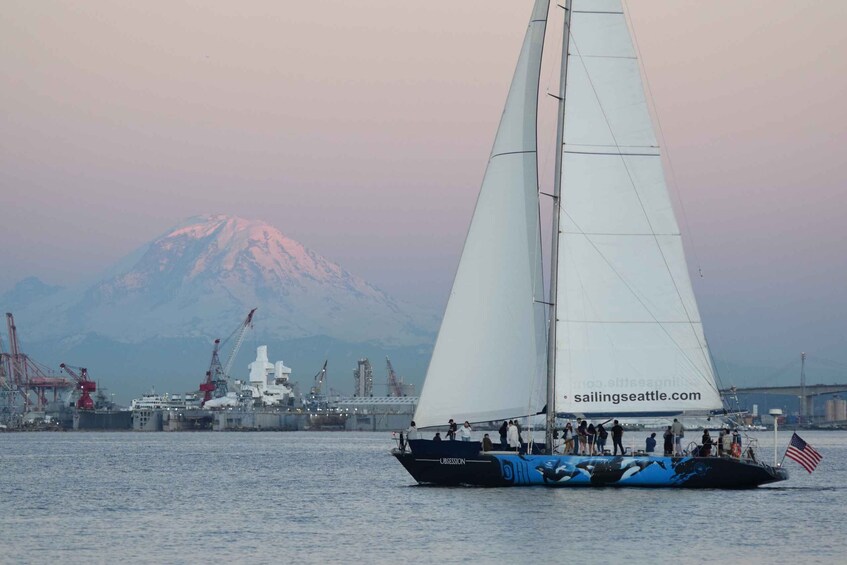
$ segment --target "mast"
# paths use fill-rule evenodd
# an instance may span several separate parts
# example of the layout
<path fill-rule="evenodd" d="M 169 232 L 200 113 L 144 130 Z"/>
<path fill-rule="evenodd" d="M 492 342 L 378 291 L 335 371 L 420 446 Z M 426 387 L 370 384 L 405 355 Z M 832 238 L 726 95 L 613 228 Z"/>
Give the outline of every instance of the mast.
<path fill-rule="evenodd" d="M 564 8 L 564 17 L 562 51 L 560 70 L 555 167 L 555 176 L 553 196 L 553 209 L 550 282 L 550 317 L 548 335 L 547 362 L 547 397 L 546 444 L 548 453 L 553 454 L 553 436 L 556 419 L 556 392 L 555 388 L 556 376 L 556 337 L 557 313 L 558 257 L 559 229 L 559 212 L 561 189 L 561 174 L 562 168 L 566 83 L 569 38 L 570 32 L 571 0 L 566 0 Z"/>

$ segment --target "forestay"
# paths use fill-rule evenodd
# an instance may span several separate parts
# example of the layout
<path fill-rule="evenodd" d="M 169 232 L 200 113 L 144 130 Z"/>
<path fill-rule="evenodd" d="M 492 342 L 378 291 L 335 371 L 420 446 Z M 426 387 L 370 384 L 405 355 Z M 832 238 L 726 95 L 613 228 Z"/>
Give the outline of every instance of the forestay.
<path fill-rule="evenodd" d="M 545 339 L 543 306 L 535 301 L 543 299 L 537 192 L 536 125 L 539 74 L 549 1 L 536 0 L 516 68 L 445 313 L 436 342 L 415 416 L 418 427 L 444 425 L 449 418 L 474 422 L 504 419 L 538 412 L 544 405 Z"/>
<path fill-rule="evenodd" d="M 673 413 L 717 409 L 721 404 L 684 255 L 681 238 L 665 184 L 660 155 L 643 90 L 638 63 L 620 0 L 573 0 L 565 101 L 557 292 L 556 411 L 579 414 Z"/>

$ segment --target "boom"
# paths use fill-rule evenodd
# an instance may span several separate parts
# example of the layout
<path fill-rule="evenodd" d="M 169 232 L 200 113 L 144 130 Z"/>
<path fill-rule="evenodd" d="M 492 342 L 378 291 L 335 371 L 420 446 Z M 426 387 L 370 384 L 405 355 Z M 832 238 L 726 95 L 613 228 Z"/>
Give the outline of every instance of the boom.
<path fill-rule="evenodd" d="M 237 331 L 238 333 L 236 341 L 232 350 L 223 369 L 224 375 L 227 379 L 236 356 L 243 342 L 246 331 L 248 327 L 252 327 L 252 320 L 257 308 L 253 308 L 248 314 L 245 320 Z"/>
<path fill-rule="evenodd" d="M 391 396 L 398 397 L 402 397 L 403 395 L 402 387 L 398 379 L 391 363 L 389 357 L 386 356 L 386 361 L 387 365 L 389 386 Z"/>
<path fill-rule="evenodd" d="M 320 395 L 327 371 L 327 366 L 328 360 L 325 360 L 322 369 L 315 375 L 314 380 L 314 385 L 311 389 L 310 394 L 314 396 Z"/>

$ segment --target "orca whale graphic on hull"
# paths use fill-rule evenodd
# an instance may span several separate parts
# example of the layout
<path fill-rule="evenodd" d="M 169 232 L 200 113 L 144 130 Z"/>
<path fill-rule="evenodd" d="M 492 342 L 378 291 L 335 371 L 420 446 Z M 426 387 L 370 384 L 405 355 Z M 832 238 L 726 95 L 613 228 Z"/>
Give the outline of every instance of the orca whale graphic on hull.
<path fill-rule="evenodd" d="M 583 471 L 570 464 L 562 462 L 561 459 L 546 462 L 542 465 L 540 465 L 535 468 L 542 476 L 545 483 L 555 483 L 567 481 L 583 473 Z"/>
<path fill-rule="evenodd" d="M 657 465 L 664 470 L 667 469 L 663 461 L 656 460 L 632 459 L 620 457 L 610 458 L 603 458 L 594 458 L 588 459 L 577 464 L 577 468 L 583 469 L 590 475 L 592 484 L 599 485 L 611 485 L 634 476 L 652 465 Z"/>

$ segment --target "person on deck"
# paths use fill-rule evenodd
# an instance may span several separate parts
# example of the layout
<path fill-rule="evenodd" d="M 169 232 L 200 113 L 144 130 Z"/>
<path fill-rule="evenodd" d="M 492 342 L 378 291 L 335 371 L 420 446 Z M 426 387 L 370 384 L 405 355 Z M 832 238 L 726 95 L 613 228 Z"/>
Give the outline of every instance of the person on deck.
<path fill-rule="evenodd" d="M 440 433 L 441 432 L 436 432 L 434 438 L 433 436 L 433 441 L 442 441 L 442 439 Z"/>
<path fill-rule="evenodd" d="M 410 440 L 415 440 L 420 439 L 420 434 L 416 427 L 415 421 L 411 421 L 410 425 L 406 431 L 406 437 L 407 441 Z"/>
<path fill-rule="evenodd" d="M 725 428 L 721 428 L 717 442 L 717 453 L 719 457 L 724 455 L 724 446 L 723 441 L 725 436 L 727 432 Z"/>
<path fill-rule="evenodd" d="M 471 439 L 471 434 L 472 430 L 470 425 L 468 421 L 465 421 L 463 426 L 460 431 L 461 441 L 469 442 Z"/>
<path fill-rule="evenodd" d="M 614 449 L 614 455 L 617 455 L 618 451 L 620 447 L 621 455 L 625 455 L 625 451 L 622 444 L 623 427 L 619 424 L 618 420 L 614 420 L 614 424 L 612 428 L 611 427 Z"/>
<path fill-rule="evenodd" d="M 482 442 L 482 450 L 485 452 L 492 451 L 493 449 L 493 444 L 490 438 L 488 433 L 485 433 Z"/>
<path fill-rule="evenodd" d="M 595 427 L 593 423 L 588 425 L 587 432 L 587 444 L 590 455 L 594 455 L 596 446 L 595 445 L 596 438 L 597 436 Z"/>
<path fill-rule="evenodd" d="M 504 420 L 499 429 L 500 442 L 500 446 L 503 451 L 507 450 L 507 445 L 508 423 Z"/>
<path fill-rule="evenodd" d="M 682 423 L 675 418 L 671 427 L 674 439 L 674 455 L 682 455 L 682 450 L 681 441 L 684 436 L 685 428 Z"/>
<path fill-rule="evenodd" d="M 597 446 L 597 454 L 603 455 L 605 451 L 605 446 L 608 436 L 608 432 L 602 423 L 596 427 L 597 438 L 596 442 Z"/>
<path fill-rule="evenodd" d="M 656 433 L 652 433 L 646 440 L 646 452 L 649 454 L 654 454 L 657 442 L 656 438 Z"/>
<path fill-rule="evenodd" d="M 673 437 L 672 426 L 668 426 L 663 435 L 664 441 L 664 456 L 671 456 L 673 453 Z"/>
<path fill-rule="evenodd" d="M 722 450 L 724 455 L 729 456 L 731 455 L 732 451 L 733 437 L 730 431 L 727 428 L 722 439 Z"/>
<path fill-rule="evenodd" d="M 507 435 L 509 448 L 516 451 L 520 448 L 520 444 L 518 430 L 516 425 L 514 421 L 510 420 Z"/>
<path fill-rule="evenodd" d="M 447 436 L 449 440 L 455 440 L 457 429 L 457 425 L 451 417 L 448 423 L 448 427 Z"/>
<path fill-rule="evenodd" d="M 588 452 L 587 447 L 587 420 L 581 420 L 577 429 L 577 431 L 579 442 L 579 454 L 583 455 L 587 455 Z"/>
<path fill-rule="evenodd" d="M 572 423 L 568 421 L 563 431 L 563 438 L 565 443 L 564 448 L 564 453 L 569 454 L 573 452 L 574 446 L 574 437 Z"/>
<path fill-rule="evenodd" d="M 702 438 L 702 447 L 700 453 L 701 456 L 706 457 L 711 456 L 712 440 L 708 429 L 705 429 Z"/>

